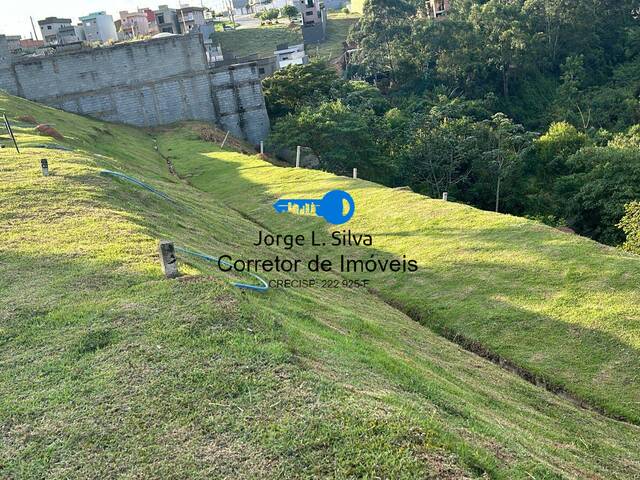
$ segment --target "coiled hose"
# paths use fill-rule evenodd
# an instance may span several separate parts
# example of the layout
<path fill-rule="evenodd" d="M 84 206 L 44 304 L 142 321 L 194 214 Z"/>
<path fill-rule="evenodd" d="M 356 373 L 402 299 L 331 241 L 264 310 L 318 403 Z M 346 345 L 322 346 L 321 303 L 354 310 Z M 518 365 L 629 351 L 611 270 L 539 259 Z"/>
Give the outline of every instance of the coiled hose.
<path fill-rule="evenodd" d="M 103 170 L 99 173 L 104 176 L 108 176 L 122 179 L 149 191 L 159 197 L 174 204 L 178 203 L 164 193 L 145 183 L 137 179 L 122 173 L 108 170 Z M 254 285 L 237 282 L 231 282 L 237 288 L 255 291 L 263 293 L 269 290 L 267 282 L 258 275 L 251 272 L 245 272 L 249 275 L 259 281 L 262 285 Z M 182 253 L 205 260 L 212 263 L 223 264 L 227 266 L 233 267 L 233 265 L 218 258 L 206 254 L 181 247 L 176 246 L 175 250 Z"/>

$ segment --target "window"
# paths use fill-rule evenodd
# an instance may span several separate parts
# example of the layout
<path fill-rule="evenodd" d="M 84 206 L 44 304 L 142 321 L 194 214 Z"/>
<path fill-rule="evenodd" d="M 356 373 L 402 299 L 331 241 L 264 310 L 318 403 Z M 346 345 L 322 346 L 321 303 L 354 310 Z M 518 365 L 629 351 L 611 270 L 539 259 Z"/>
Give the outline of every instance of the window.
<path fill-rule="evenodd" d="M 313 12 L 311 11 L 309 11 L 304 14 L 307 16 L 312 16 L 313 14 Z"/>
<path fill-rule="evenodd" d="M 52 28 L 51 24 L 50 26 L 49 24 L 47 27 L 48 30 L 51 30 Z"/>
<path fill-rule="evenodd" d="M 317 17 L 320 18 L 321 18 L 321 13 L 319 10 L 317 13 Z"/>
<path fill-rule="evenodd" d="M 165 23 L 164 18 L 164 16 L 162 15 L 158 15 L 157 18 L 157 22 L 158 24 L 162 24 Z"/>
<path fill-rule="evenodd" d="M 259 70 L 258 70 L 260 75 L 266 74 L 265 73 L 265 69 L 263 68 L 259 68 Z"/>

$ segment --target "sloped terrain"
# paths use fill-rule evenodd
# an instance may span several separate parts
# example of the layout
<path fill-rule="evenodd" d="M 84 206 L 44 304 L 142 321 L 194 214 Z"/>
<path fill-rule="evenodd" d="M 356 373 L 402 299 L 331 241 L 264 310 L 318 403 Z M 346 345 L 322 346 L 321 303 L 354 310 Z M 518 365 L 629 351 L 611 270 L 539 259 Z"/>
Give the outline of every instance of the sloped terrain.
<path fill-rule="evenodd" d="M 191 125 L 151 133 L 81 118 L 0 94 L 0 105 L 14 121 L 23 153 L 0 149 L 0 290 L 0 476 L 11 478 L 310 478 L 325 477 L 348 478 L 632 478 L 640 473 L 640 428 L 574 404 L 462 349 L 437 333 L 443 327 L 456 328 L 516 361 L 522 351 L 538 352 L 539 371 L 567 387 L 588 386 L 585 369 L 608 371 L 611 390 L 594 388 L 591 400 L 633 419 L 638 382 L 632 378 L 634 363 L 623 355 L 638 350 L 632 322 L 637 321 L 637 259 L 518 219 L 488 214 L 318 172 L 280 168 L 199 140 Z M 307 257 L 315 251 L 253 246 L 259 232 L 329 231 L 323 220 L 275 214 L 270 204 L 281 194 L 315 197 L 330 188 L 346 187 L 355 196 L 359 211 L 349 228 L 374 234 L 374 246 L 350 250 L 353 255 L 410 256 L 420 260 L 420 271 L 412 276 L 371 275 L 372 291 L 345 289 L 273 289 L 264 295 L 234 289 L 228 281 L 236 279 L 192 258 L 180 256 L 181 279 L 164 280 L 157 260 L 157 241 L 163 239 L 213 255 L 229 254 L 236 258 Z M 576 362 L 592 344 L 577 344 L 588 321 L 596 336 L 606 332 L 620 343 L 607 345 L 608 357 L 596 350 L 587 366 L 564 365 L 556 349 L 564 325 L 571 328 L 566 356 Z M 15 119 L 28 114 L 62 132 L 67 151 L 33 147 L 54 141 L 34 134 L 34 128 Z M 98 175 L 103 168 L 126 172 L 175 198 L 175 205 L 131 184 Z M 511 312 L 545 312 L 555 323 L 520 322 Z M 566 277 L 545 278 L 534 271 L 543 267 L 570 269 Z M 48 157 L 52 176 L 41 177 L 39 159 Z M 555 342 L 542 343 L 535 327 L 545 327 Z M 562 281 L 568 298 L 553 297 L 555 282 Z M 302 278 L 310 274 L 267 274 L 268 279 Z M 450 244 L 447 227 L 457 231 L 455 248 Z M 181 179 L 168 173 L 167 158 L 172 163 Z M 511 328 L 511 350 L 501 351 Z M 542 295 L 554 301 L 549 307 L 537 302 Z M 482 327 L 495 331 L 493 337 L 481 337 Z M 328 272 L 317 278 L 341 279 Z M 523 265 L 532 255 L 540 261 Z"/>

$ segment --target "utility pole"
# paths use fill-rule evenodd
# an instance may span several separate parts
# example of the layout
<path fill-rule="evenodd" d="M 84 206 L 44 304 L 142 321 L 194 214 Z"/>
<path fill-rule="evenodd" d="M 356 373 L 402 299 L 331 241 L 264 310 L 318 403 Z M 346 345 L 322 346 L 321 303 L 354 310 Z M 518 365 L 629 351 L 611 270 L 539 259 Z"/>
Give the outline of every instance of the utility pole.
<path fill-rule="evenodd" d="M 35 39 L 36 41 L 39 40 L 32 16 L 30 16 L 31 25 L 33 30 L 34 36 L 35 34 Z"/>

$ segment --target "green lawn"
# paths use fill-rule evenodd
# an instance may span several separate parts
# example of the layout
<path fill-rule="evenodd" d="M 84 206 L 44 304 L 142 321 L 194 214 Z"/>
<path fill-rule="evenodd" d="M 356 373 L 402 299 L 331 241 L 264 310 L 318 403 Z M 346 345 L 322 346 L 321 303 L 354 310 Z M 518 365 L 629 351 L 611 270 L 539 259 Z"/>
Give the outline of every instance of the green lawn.
<path fill-rule="evenodd" d="M 235 31 L 220 32 L 216 34 L 216 41 L 220 43 L 224 51 L 231 51 L 237 56 L 244 56 L 254 54 L 262 56 L 272 56 L 277 44 L 287 43 L 291 44 L 302 43 L 302 36 L 299 28 L 293 29 L 289 28 L 287 24 L 281 24 L 253 28 L 239 29 Z M 309 45 L 306 52 L 313 57 L 318 56 L 324 59 L 334 58 L 342 54 L 342 43 L 347 37 L 349 29 L 357 19 L 358 15 L 347 15 L 339 13 L 331 13 L 328 18 L 327 31 L 327 41 L 318 45 Z"/>
<path fill-rule="evenodd" d="M 582 265 L 558 279 L 545 279 L 549 294 L 560 280 L 571 300 L 553 303 L 558 321 L 574 325 L 576 338 L 589 321 L 593 332 L 626 333 L 627 345 L 633 345 L 635 332 L 592 312 L 613 310 L 630 323 L 639 317 L 622 299 L 636 299 L 638 260 L 520 219 L 489 214 L 319 172 L 281 168 L 199 141 L 188 126 L 156 132 L 160 153 L 171 158 L 183 179 L 170 176 L 150 132 L 84 119 L 0 94 L 0 106 L 12 119 L 28 113 L 63 132 L 71 152 L 26 147 L 48 140 L 35 136 L 28 125 L 15 126 L 24 154 L 0 149 L 0 288 L 4 294 L 0 309 L 0 477 L 5 478 L 553 478 L 634 478 L 640 474 L 640 428 L 578 407 L 441 338 L 432 319 L 460 315 L 469 322 L 467 336 L 491 327 L 499 344 L 511 329 L 513 355 L 535 350 L 554 366 L 555 344 L 540 342 L 535 327 L 504 323 L 510 305 L 520 302 L 520 312 L 532 307 L 543 278 L 526 269 L 526 258 L 550 272 L 556 258 Z M 269 205 L 280 193 L 314 195 L 341 185 L 353 193 L 359 207 L 350 229 L 375 232 L 374 247 L 354 254 L 398 255 L 400 251 L 421 260 L 419 275 L 371 276 L 376 293 L 343 289 L 274 289 L 264 295 L 236 290 L 228 284 L 231 277 L 195 260 L 180 256 L 181 280 L 163 280 L 155 253 L 159 238 L 215 255 L 227 253 L 239 258 L 311 256 L 314 250 L 253 247 L 259 230 L 327 232 L 324 221 L 275 214 Z M 594 397 L 621 407 L 637 388 L 619 349 L 616 372 L 607 377 L 619 400 L 594 387 Z M 173 205 L 127 183 L 98 176 L 100 168 L 124 171 L 154 185 L 178 201 Z M 422 315 L 427 328 L 388 304 L 394 302 Z M 567 348 L 584 361 L 583 347 L 569 337 Z M 48 157 L 52 176 L 40 176 L 39 159 Z M 585 383 L 584 366 L 574 368 L 574 385 Z M 584 294 L 587 283 L 593 293 L 603 287 L 606 302 Z M 450 266 L 464 256 L 466 276 Z M 491 300 L 482 292 L 499 279 Z M 599 351 L 594 349 L 590 367 L 597 370 Z M 324 280 L 340 278 L 329 273 L 313 275 Z M 268 279 L 288 278 L 292 275 L 269 273 Z M 550 374 L 543 358 L 539 368 Z M 447 232 L 458 231 L 455 243 Z"/>

